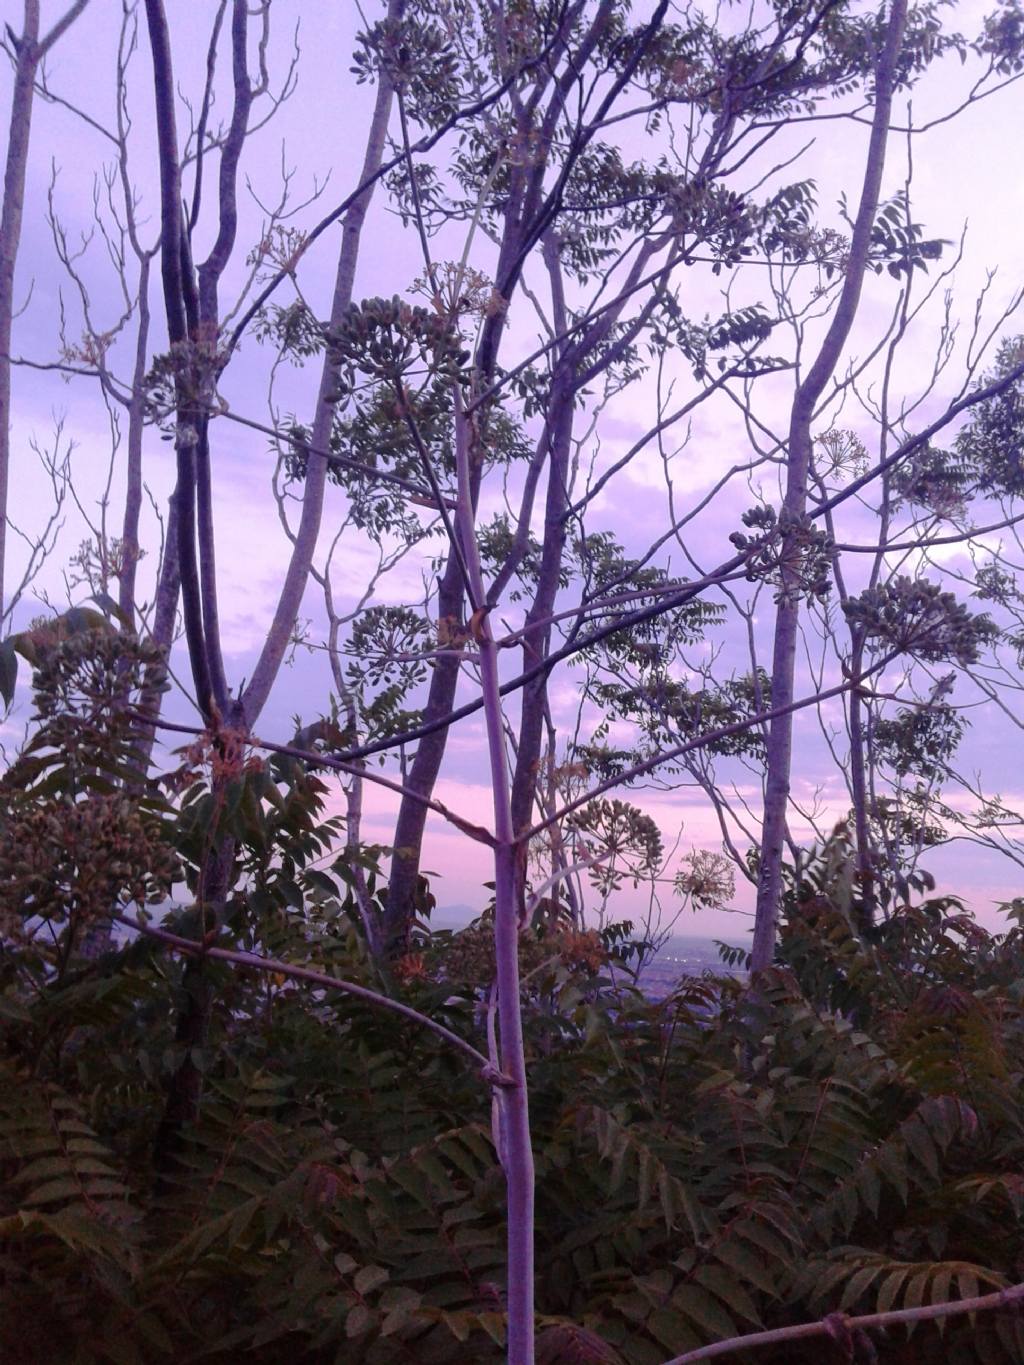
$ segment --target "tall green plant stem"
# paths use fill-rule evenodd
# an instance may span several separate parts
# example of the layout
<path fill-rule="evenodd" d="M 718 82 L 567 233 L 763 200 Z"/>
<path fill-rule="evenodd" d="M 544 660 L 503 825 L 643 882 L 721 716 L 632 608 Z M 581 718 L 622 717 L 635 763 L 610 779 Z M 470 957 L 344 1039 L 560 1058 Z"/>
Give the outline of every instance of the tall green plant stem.
<path fill-rule="evenodd" d="M 796 392 L 791 412 L 784 512 L 791 526 L 783 543 L 781 589 L 775 624 L 770 709 L 780 713 L 771 725 L 768 741 L 764 815 L 751 967 L 754 972 L 766 969 L 773 960 L 782 887 L 782 868 L 790 787 L 793 721 L 788 707 L 793 699 L 801 595 L 800 568 L 793 564 L 796 527 L 805 514 L 812 463 L 811 421 L 818 402 L 838 362 L 856 318 L 868 263 L 872 229 L 879 201 L 898 62 L 906 22 L 907 0 L 893 0 L 884 45 L 876 67 L 875 105 L 862 190 L 851 241 L 849 260 L 836 311 L 814 362 Z"/>

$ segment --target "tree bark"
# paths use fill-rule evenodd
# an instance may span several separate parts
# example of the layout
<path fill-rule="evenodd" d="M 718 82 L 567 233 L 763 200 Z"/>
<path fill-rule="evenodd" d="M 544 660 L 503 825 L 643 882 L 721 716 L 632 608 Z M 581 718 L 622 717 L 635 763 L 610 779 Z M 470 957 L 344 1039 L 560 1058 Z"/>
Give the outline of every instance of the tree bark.
<path fill-rule="evenodd" d="M 319 452 L 329 449 L 335 404 L 331 396 L 337 386 L 337 370 L 329 353 L 325 357 L 312 426 L 299 525 L 275 614 L 250 681 L 241 698 L 241 711 L 247 726 L 252 726 L 266 702 L 289 646 L 309 576 L 321 524 L 328 462 Z M 351 304 L 363 225 L 375 189 L 372 182 L 347 210 L 343 220 L 342 236 L 329 324 L 337 327 Z M 382 164 L 395 91 L 385 69 L 381 70 L 359 183 L 370 181 Z M 405 0 L 389 0 L 387 23 L 399 22 L 405 10 Z"/>
<path fill-rule="evenodd" d="M 119 581 L 118 605 L 125 623 L 135 623 L 137 569 L 140 553 L 139 528 L 143 496 L 142 456 L 145 415 L 145 397 L 144 382 L 148 349 L 150 313 L 148 296 L 150 267 L 150 258 L 144 255 L 140 264 L 139 287 L 139 318 L 131 394 L 128 409 L 126 487 L 121 539 L 122 554 Z"/>
<path fill-rule="evenodd" d="M 858 630 L 853 633 L 853 647 L 849 664 L 852 684 L 848 709 L 850 746 L 850 781 L 853 807 L 857 881 L 861 903 L 861 929 L 870 928 L 874 920 L 876 902 L 875 881 L 877 872 L 875 850 L 871 834 L 871 808 L 867 777 L 867 756 L 863 699 L 860 689 L 860 676 L 863 665 L 864 647 L 862 632 Z"/>
<path fill-rule="evenodd" d="M 875 105 L 862 190 L 851 242 L 849 261 L 837 308 L 817 357 L 795 395 L 789 430 L 787 481 L 782 511 L 797 520 L 805 514 L 812 463 L 811 423 L 817 403 L 836 366 L 856 317 L 869 256 L 872 229 L 878 206 L 898 59 L 906 21 L 907 0 L 893 0 L 884 47 L 877 62 Z M 793 718 L 789 711 L 773 719 L 768 737 L 764 816 L 751 966 L 753 973 L 767 968 L 773 962 L 782 890 L 782 875 L 790 784 Z M 791 529 L 784 538 L 782 580 L 776 617 L 772 669 L 771 710 L 787 707 L 793 702 L 801 590 L 799 568 L 790 562 L 795 536 Z"/>
<path fill-rule="evenodd" d="M 90 0 L 76 0 L 44 38 L 40 39 L 40 0 L 24 0 L 23 25 L 21 37 L 11 39 L 15 50 L 15 66 L 0 222 L 0 622 L 4 614 L 7 512 L 11 449 L 11 349 L 14 312 L 15 270 L 22 229 L 26 175 L 34 98 L 34 85 L 39 64 L 48 51 L 85 9 Z"/>
<path fill-rule="evenodd" d="M 162 0 L 146 0 L 146 13 L 153 61 L 161 208 L 161 269 L 168 336 L 174 365 L 177 408 L 175 429 L 177 530 L 176 545 L 185 630 L 197 702 L 204 717 L 209 718 L 223 699 L 214 697 L 203 619 L 201 585 L 196 557 L 196 454 L 202 420 L 195 393 L 196 369 L 191 353 L 197 321 L 195 287 L 188 245 L 183 229 L 180 163 L 178 153 L 175 112 L 175 93 L 168 26 Z"/>
<path fill-rule="evenodd" d="M 392 957 L 401 955 L 407 948 L 420 877 L 421 855 L 428 807 L 415 796 L 429 796 L 435 785 L 445 753 L 448 731 L 446 727 L 434 731 L 419 741 L 404 782 L 409 794 L 402 799 L 395 828 L 382 938 L 387 954 Z M 460 664 L 458 658 L 447 655 L 434 661 L 423 718 L 426 723 L 441 719 L 452 710 L 458 683 Z M 437 606 L 439 620 L 461 620 L 464 607 L 464 591 L 460 565 L 454 554 L 450 552 L 439 583 Z"/>
<path fill-rule="evenodd" d="M 522 650 L 522 672 L 526 672 L 549 653 L 551 631 L 550 618 L 553 612 L 561 575 L 566 539 L 567 487 L 571 454 L 573 415 L 573 386 L 556 379 L 550 398 L 549 466 L 545 510 L 544 535 L 537 587 L 526 619 Z M 547 675 L 539 674 L 522 689 L 519 733 L 511 798 L 513 825 L 517 835 L 529 828 L 532 820 L 539 761 L 543 740 L 547 698 Z"/>
<path fill-rule="evenodd" d="M 474 634 L 479 656 L 494 817 L 495 916 L 494 921 L 495 968 L 500 1034 L 499 1067 L 507 1082 L 497 1089 L 499 1155 L 506 1177 L 508 1365 L 534 1365 L 534 1200 L 535 1180 L 530 1127 L 527 1078 L 521 1009 L 518 954 L 519 926 L 517 883 L 518 848 L 513 824 L 500 689 L 498 651 L 484 616 Z M 475 497 L 471 484 L 468 424 L 460 412 L 456 394 L 455 425 L 459 491 L 456 531 L 468 571 L 474 612 L 486 602 L 475 531 Z"/>
<path fill-rule="evenodd" d="M 161 575 L 156 626 L 170 637 L 179 585 L 199 710 L 214 727 L 221 719 L 250 728 L 262 709 L 288 646 L 312 561 L 322 513 L 326 459 L 310 453 L 301 521 L 278 607 L 250 685 L 236 702 L 230 696 L 223 664 L 218 616 L 209 439 L 210 414 L 218 369 L 218 284 L 232 254 L 237 230 L 237 176 L 253 99 L 247 66 L 247 0 L 233 0 L 231 39 L 234 99 L 232 122 L 221 154 L 217 239 L 196 280 L 181 205 L 181 175 L 176 133 L 170 40 L 163 0 L 145 0 L 153 61 L 161 192 L 161 263 L 169 339 L 176 362 L 176 449 L 178 477 L 168 524 L 169 543 Z M 191 1049 L 204 1046 L 214 1001 L 201 959 L 185 967 L 185 997 L 175 1030 L 186 1055 L 170 1081 L 155 1154 L 158 1170 L 167 1170 L 185 1126 L 197 1116 L 202 1078 Z M 362 225 L 373 192 L 372 185 L 352 205 L 345 216 L 331 317 L 337 324 L 350 304 Z M 361 179 L 369 180 L 381 163 L 394 92 L 382 68 Z M 328 352 L 322 370 L 311 444 L 317 450 L 329 448 L 336 370 Z M 229 893 L 234 844 L 227 840 L 200 870 L 206 900 L 220 905 Z M 389 19 L 400 17 L 406 0 L 390 0 Z"/>

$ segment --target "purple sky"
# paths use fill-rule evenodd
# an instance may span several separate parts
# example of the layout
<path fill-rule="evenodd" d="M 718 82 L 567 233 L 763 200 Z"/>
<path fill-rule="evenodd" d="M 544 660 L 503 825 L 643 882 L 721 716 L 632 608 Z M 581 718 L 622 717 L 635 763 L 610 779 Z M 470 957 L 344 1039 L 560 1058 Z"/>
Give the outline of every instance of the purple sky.
<path fill-rule="evenodd" d="M 252 196 L 244 202 L 240 241 L 257 240 L 266 205 L 279 193 L 282 164 L 294 169 L 293 202 L 300 203 L 326 181 L 321 200 L 296 213 L 295 224 L 309 224 L 353 186 L 373 91 L 347 75 L 358 15 L 354 5 L 283 3 L 276 3 L 271 67 L 281 74 L 289 59 L 292 28 L 301 12 L 299 89 L 246 151 Z M 1021 88 L 1012 87 L 913 140 L 913 206 L 928 235 L 956 240 L 969 225 L 952 314 L 967 334 L 988 270 L 999 266 L 984 311 L 993 322 L 1024 276 L 1024 182 L 1014 168 L 1014 131 L 1021 126 Z M 110 144 L 61 106 L 37 100 L 18 278 L 18 297 L 28 301 L 15 329 L 15 353 L 40 361 L 53 359 L 62 296 L 71 340 L 80 331 L 78 298 L 56 261 L 45 213 L 52 170 L 54 205 L 74 245 L 91 221 L 94 178 L 110 157 Z M 229 678 L 237 683 L 248 674 L 274 604 L 289 550 L 269 488 L 274 463 L 264 438 L 221 422 L 214 432 L 220 595 Z M 52 441 L 57 417 L 74 446 L 76 496 L 93 512 L 107 477 L 111 429 L 94 383 L 20 368 L 14 378 L 15 470 L 12 481 L 11 519 L 31 533 L 47 510 L 47 493 L 28 446 Z M 113 67 L 121 7 L 96 0 L 48 63 L 50 86 L 103 123 L 113 121 Z M 688 430 L 669 433 L 670 468 L 677 508 L 696 502 L 730 466 L 750 460 L 751 445 L 738 410 L 725 399 L 698 408 Z M 792 130 L 750 181 L 812 140 L 799 161 L 769 183 L 815 178 L 822 222 L 836 226 L 835 201 L 843 189 L 854 200 L 867 128 L 837 121 Z M 642 549 L 669 520 L 665 464 L 655 447 L 641 455 L 594 504 L 591 529 L 611 528 L 631 551 Z M 990 707 L 973 710 L 960 764 L 1013 808 L 1024 808 L 1020 732 Z M 378 197 L 359 264 L 356 297 L 406 292 L 422 268 L 415 240 Z M 925 858 L 945 888 L 964 894 L 985 923 L 995 924 L 990 905 L 1021 891 L 1013 864 L 969 845 L 957 844 Z M 794 796 L 803 808 L 817 803 L 819 828 L 826 828 L 849 807 L 845 786 L 827 751 L 817 717 L 810 710 L 797 718 Z M 738 477 L 659 563 L 680 576 L 715 565 L 731 553 L 728 537 L 755 493 Z M 432 819 L 424 865 L 444 875 L 435 888 L 441 906 L 482 906 L 490 873 L 484 852 Z M 321 655 L 301 652 L 283 673 L 258 729 L 265 738 L 286 739 L 296 713 L 308 721 L 324 707 L 330 680 Z M 129 73 L 134 178 L 147 240 L 155 234 L 157 202 L 145 34 Z M 477 820 L 490 796 L 480 727 L 472 720 L 453 733 L 438 797 Z M 719 848 L 720 832 L 706 795 L 693 787 L 673 792 L 649 791 L 634 798 L 657 819 L 669 845 L 682 827 L 682 847 Z M 648 378 L 614 399 L 586 453 L 603 469 L 649 427 L 656 394 Z M 212 6 L 207 0 L 168 3 L 180 88 L 198 91 Z M 223 394 L 234 411 L 267 422 L 270 353 L 249 342 L 227 373 Z M 942 302 L 941 290 L 898 358 L 898 391 L 915 397 L 929 381 Z M 914 89 L 913 116 L 919 125 L 957 104 L 971 78 L 953 57 Z M 865 355 L 885 329 L 897 295 L 891 279 L 870 277 L 848 358 Z M 122 307 L 101 240 L 94 236 L 81 259 L 98 325 L 111 325 Z M 338 233 L 330 231 L 306 258 L 299 278 L 304 296 L 321 317 L 328 311 Z M 311 418 L 318 369 L 278 371 L 269 398 L 277 414 Z M 81 514 L 69 504 L 60 543 L 34 587 L 59 605 L 66 598 L 61 570 L 86 532 Z M 337 592 L 349 604 L 372 566 L 372 548 L 351 534 L 338 555 Z M 145 475 L 157 506 L 163 507 L 172 484 L 172 447 L 148 432 Z M 400 602 L 421 596 L 425 559 L 414 553 L 383 583 L 379 600 Z M 537 323 L 523 299 L 514 308 L 503 361 L 508 366 L 536 346 Z M 693 274 L 682 301 L 696 315 L 722 312 L 723 278 Z M 765 386 L 757 410 L 764 425 L 783 430 L 793 381 L 784 375 Z M 734 624 L 711 634 L 720 672 L 747 668 L 746 640 Z M 394 801 L 371 788 L 363 835 L 387 844 L 392 832 Z M 963 343 L 914 423 L 938 412 L 963 380 Z M 707 910 L 678 926 L 685 932 L 739 934 L 747 927 L 734 916 Z M 843 515 L 841 539 L 871 544 L 876 529 L 870 512 L 854 507 Z M 836 422 L 858 432 L 873 458 L 878 452 L 874 426 L 852 398 Z M 578 699 L 572 673 L 561 672 L 552 685 L 554 713 L 568 724 Z M 901 189 L 908 167 L 905 139 L 892 137 L 884 194 Z M 772 607 L 765 592 L 753 626 L 763 663 L 768 659 Z M 723 768 L 741 800 L 759 802 L 757 775 Z M 28 711 L 23 690 L 2 731 L 8 743 L 21 736 Z M 323 607 L 313 584 L 303 605 L 313 640 L 322 632 Z M 754 301 L 765 284 L 750 270 L 737 282 L 734 303 Z M 242 289 L 246 272 L 242 249 L 224 278 L 223 299 Z M 949 22 L 973 34 L 985 7 L 960 5 Z M 344 513 L 344 499 L 333 489 L 324 523 L 324 547 Z M 681 397 L 693 383 L 677 356 L 665 368 Z M 755 487 L 777 505 L 776 472 L 760 472 Z M 502 508 L 502 490 L 495 485 L 483 495 L 482 518 Z M 941 557 L 962 574 L 971 562 L 959 546 Z M 486 273 L 494 250 L 478 240 L 472 259 Z M 459 256 L 460 236 L 437 242 L 438 258 Z M 120 516 L 120 466 L 115 462 L 110 516 Z M 151 591 L 156 549 L 143 564 L 143 596 Z M 498 614 L 516 629 L 522 609 L 512 604 Z M 37 601 L 19 608 L 16 626 L 40 611 Z M 811 826 L 794 816 L 795 837 L 813 838 Z M 112 363 L 124 373 L 129 348 L 121 343 Z M 825 720 L 842 725 L 841 704 L 831 703 Z M 740 885 L 735 905 L 749 911 L 752 896 Z M 158 523 L 149 514 L 147 536 L 155 548 Z M 188 663 L 178 649 L 174 667 L 184 678 Z M 9 71 L 4 68 L 2 101 L 9 105 Z M 188 715 L 187 702 L 176 699 L 173 714 Z M 834 662 L 825 670 L 826 683 L 839 677 Z M 635 142 L 625 149 L 638 156 L 648 149 Z M 44 24 L 57 10 L 44 3 Z M 867 395 L 878 368 L 861 385 Z"/>

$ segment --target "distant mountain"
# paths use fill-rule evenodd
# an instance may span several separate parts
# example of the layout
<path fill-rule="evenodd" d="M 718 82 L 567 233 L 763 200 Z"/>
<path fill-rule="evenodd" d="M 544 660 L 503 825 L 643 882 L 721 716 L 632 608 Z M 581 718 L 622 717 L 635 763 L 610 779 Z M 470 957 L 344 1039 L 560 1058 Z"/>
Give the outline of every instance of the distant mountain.
<path fill-rule="evenodd" d="M 481 912 L 480 908 L 474 908 L 465 904 L 457 904 L 449 906 L 438 907 L 431 916 L 430 924 L 437 929 L 458 929 L 463 928 L 477 918 Z"/>

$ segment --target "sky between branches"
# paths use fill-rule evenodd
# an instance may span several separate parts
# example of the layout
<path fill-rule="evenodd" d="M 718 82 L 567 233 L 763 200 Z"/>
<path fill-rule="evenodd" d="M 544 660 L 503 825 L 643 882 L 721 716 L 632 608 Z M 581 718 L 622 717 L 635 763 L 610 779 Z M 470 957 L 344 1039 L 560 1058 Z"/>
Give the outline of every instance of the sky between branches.
<path fill-rule="evenodd" d="M 990 296 L 992 313 L 1024 279 L 1024 179 L 1016 171 L 1016 132 L 1024 123 L 1024 90 L 1018 85 L 914 140 L 913 214 L 930 235 L 956 241 L 969 223 L 964 258 L 955 283 L 958 306 L 968 315 L 990 267 L 999 266 Z M 255 196 L 243 199 L 240 241 L 257 240 L 262 214 L 256 200 L 274 199 L 283 165 L 295 167 L 294 196 L 300 202 L 329 174 L 324 207 L 353 186 L 373 89 L 354 85 L 348 72 L 359 17 L 355 4 L 282 4 L 270 61 L 286 64 L 293 22 L 300 20 L 300 88 L 255 140 L 246 160 Z M 275 465 L 265 437 L 221 422 L 213 431 L 221 612 L 228 668 L 235 684 L 248 675 L 274 605 L 289 551 L 268 486 Z M 17 294 L 27 304 L 15 325 L 15 353 L 39 360 L 54 359 L 62 289 L 70 321 L 77 303 L 56 261 L 44 211 L 52 172 L 54 206 L 74 237 L 90 223 L 94 177 L 109 156 L 109 145 L 64 108 L 36 101 Z M 52 443 L 55 420 L 64 417 L 64 436 L 77 444 L 73 464 L 78 497 L 93 507 L 106 478 L 111 432 L 94 383 L 20 368 L 15 373 L 11 518 L 29 530 L 46 511 L 47 490 L 36 471 L 29 442 Z M 94 3 L 47 64 L 50 86 L 103 121 L 113 120 L 112 74 L 121 7 Z M 728 465 L 748 458 L 748 441 L 738 413 L 723 402 L 699 408 L 671 467 L 676 497 L 698 498 Z M 654 522 L 667 519 L 665 469 L 656 449 L 642 454 L 594 508 L 593 525 L 612 528 L 630 551 L 646 546 Z M 821 220 L 831 222 L 839 192 L 855 197 L 868 128 L 837 121 L 814 129 L 814 143 L 782 178 L 817 180 Z M 377 201 L 357 274 L 356 298 L 405 292 L 423 269 L 415 236 Z M 967 713 L 972 723 L 961 751 L 961 767 L 983 773 L 986 787 L 1012 807 L 1024 807 L 1020 734 L 989 709 Z M 486 853 L 432 816 L 423 864 L 442 876 L 434 888 L 441 907 L 482 907 L 489 872 Z M 962 844 L 925 859 L 944 887 L 964 895 L 985 923 L 997 923 L 990 906 L 1023 890 L 1010 864 Z M 299 650 L 279 680 L 258 732 L 276 741 L 290 738 L 296 714 L 308 723 L 324 706 L 330 682 L 322 654 Z M 803 805 L 818 799 L 823 825 L 845 813 L 850 801 L 822 741 L 818 721 L 810 710 L 797 718 L 794 794 Z M 487 782 L 481 725 L 472 717 L 452 734 L 437 797 L 472 818 L 486 803 Z M 152 114 L 144 41 L 130 71 L 136 182 L 147 239 L 156 236 L 158 216 Z M 719 847 L 720 831 L 703 792 L 690 788 L 672 793 L 650 790 L 632 797 L 656 818 L 669 845 L 682 825 L 684 845 Z M 687 550 L 705 570 L 729 556 L 728 536 L 752 497 L 740 480 L 688 531 Z M 200 86 L 211 7 L 205 0 L 169 4 L 179 85 L 188 90 Z M 223 393 L 234 411 L 267 421 L 265 358 L 250 340 L 241 359 L 229 368 Z M 646 380 L 601 424 L 602 461 L 623 453 L 649 424 L 653 390 Z M 337 230 L 329 232 L 303 265 L 302 290 L 320 316 L 327 314 Z M 962 86 L 958 64 L 950 59 L 914 91 L 914 117 L 921 122 L 949 106 Z M 892 281 L 870 277 L 850 353 L 858 353 L 883 329 L 893 303 Z M 60 544 L 36 585 L 59 607 L 67 600 L 61 571 L 86 531 L 80 514 L 71 507 Z M 149 430 L 145 474 L 157 505 L 164 508 L 173 484 L 173 449 Z M 310 372 L 282 373 L 274 398 L 279 414 L 308 419 L 314 390 Z M 120 312 L 100 243 L 94 240 L 83 259 L 99 318 Z M 926 381 L 932 362 L 927 324 L 899 360 L 905 389 L 912 392 Z M 367 793 L 364 838 L 388 843 L 396 802 L 372 787 Z M 382 587 L 380 601 L 406 601 L 420 593 L 424 563 L 413 555 Z M 743 936 L 748 921 L 706 910 L 679 925 L 680 931 Z M 521 303 L 513 317 L 505 364 L 536 346 L 537 324 Z M 883 194 L 900 189 L 908 172 L 905 139 L 892 137 Z M 556 717 L 570 724 L 577 697 L 570 673 L 556 675 L 551 696 Z M 724 669 L 744 666 L 744 641 L 728 629 L 711 632 Z M 343 552 L 346 578 L 358 585 L 371 568 L 365 544 L 353 538 Z M 151 595 L 160 529 L 150 513 L 141 595 Z M 9 746 L 22 735 L 29 708 L 23 687 L 1 735 Z M 316 584 L 309 584 L 303 610 L 313 640 L 323 634 L 323 612 Z M 872 517 L 859 510 L 844 522 L 844 536 L 873 543 Z M 986 5 L 959 5 L 953 21 L 968 34 L 976 29 Z M 659 562 L 680 575 L 695 574 L 678 547 Z M 790 377 L 774 382 L 780 429 L 785 423 Z M 766 654 L 772 615 L 767 595 L 756 622 Z M 323 542 L 341 513 L 342 494 L 331 489 Z M 222 289 L 226 298 L 241 284 L 241 252 Z M 694 311 L 721 311 L 721 302 L 710 293 L 694 300 Z M 177 696 L 166 715 L 187 720 L 195 713 Z M 962 571 L 971 561 L 955 546 L 941 556 Z M 115 468 L 110 515 L 120 518 L 119 470 Z M 793 152 L 813 135 L 798 127 L 788 138 Z M 740 882 L 735 905 L 749 911 L 752 895 Z M 924 411 L 939 410 L 946 395 L 941 384 Z M 840 703 L 827 703 L 825 717 L 841 725 Z M 1 100 L 9 108 L 10 71 L 3 69 Z M 522 619 L 514 606 L 500 613 L 513 629 Z M 173 661 L 179 678 L 189 673 L 180 647 Z M 196 42 L 182 43 L 186 8 Z M 41 611 L 24 603 L 16 626 Z M 14 24 L 19 7 L 9 0 L 3 16 Z M 746 796 L 759 799 L 752 775 Z M 813 837 L 796 821 L 796 837 Z M 842 425 L 859 428 L 852 411 Z"/>

